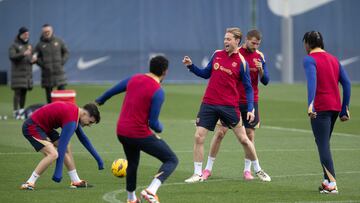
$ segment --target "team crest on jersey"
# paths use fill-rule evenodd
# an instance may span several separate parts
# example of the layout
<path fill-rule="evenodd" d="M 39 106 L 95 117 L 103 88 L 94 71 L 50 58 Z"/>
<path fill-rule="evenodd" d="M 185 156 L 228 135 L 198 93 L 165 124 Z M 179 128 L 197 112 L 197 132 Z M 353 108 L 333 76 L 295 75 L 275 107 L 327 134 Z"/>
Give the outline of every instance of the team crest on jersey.
<path fill-rule="evenodd" d="M 20 49 L 22 49 L 24 47 L 20 45 L 19 48 Z"/>
<path fill-rule="evenodd" d="M 41 47 L 46 48 L 48 46 L 45 44 Z"/>
<path fill-rule="evenodd" d="M 233 67 L 236 67 L 237 65 L 236 61 L 235 63 L 234 61 L 232 64 Z"/>
<path fill-rule="evenodd" d="M 219 63 L 215 63 L 214 66 L 215 71 L 216 70 L 219 69 Z"/>
<path fill-rule="evenodd" d="M 58 42 L 56 42 L 55 41 L 54 46 L 58 46 Z"/>

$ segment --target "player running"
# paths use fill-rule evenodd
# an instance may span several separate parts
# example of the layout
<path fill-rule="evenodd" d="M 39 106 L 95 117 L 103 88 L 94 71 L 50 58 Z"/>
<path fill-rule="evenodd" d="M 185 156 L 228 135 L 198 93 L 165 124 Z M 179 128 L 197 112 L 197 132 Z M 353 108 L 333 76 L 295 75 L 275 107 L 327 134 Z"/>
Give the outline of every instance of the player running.
<path fill-rule="evenodd" d="M 178 164 L 178 160 L 175 154 L 166 143 L 166 142 L 152 132 L 161 133 L 164 128 L 158 119 L 164 98 L 164 91 L 161 87 L 160 83 L 166 76 L 168 68 L 168 60 L 162 56 L 156 56 L 150 60 L 150 72 L 145 74 L 137 74 L 123 80 L 95 100 L 99 105 L 103 104 L 114 95 L 124 92 L 126 93 L 122 106 L 117 125 L 117 136 L 123 147 L 128 163 L 126 181 L 126 188 L 128 195 L 127 203 L 136 203 L 141 201 L 135 195 L 137 176 L 137 171 L 140 159 L 140 152 L 142 151 L 160 160 L 163 163 L 149 186 L 145 189 L 141 191 L 141 198 L 147 202 L 158 203 L 159 199 L 156 193 L 161 185 L 171 174 L 175 169 Z"/>

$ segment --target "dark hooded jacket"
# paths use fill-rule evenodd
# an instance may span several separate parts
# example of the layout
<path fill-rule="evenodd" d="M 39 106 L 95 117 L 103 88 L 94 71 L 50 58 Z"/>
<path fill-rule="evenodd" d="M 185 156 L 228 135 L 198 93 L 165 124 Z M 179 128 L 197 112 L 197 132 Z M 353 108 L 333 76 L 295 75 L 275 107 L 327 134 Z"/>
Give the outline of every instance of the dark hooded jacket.
<path fill-rule="evenodd" d="M 32 89 L 33 85 L 32 68 L 32 62 L 31 64 L 32 55 L 25 56 L 24 53 L 31 46 L 28 41 L 26 42 L 21 39 L 17 36 L 13 43 L 9 48 L 9 58 L 11 62 L 11 88 L 14 89 L 19 88 Z"/>
<path fill-rule="evenodd" d="M 64 69 L 64 65 L 69 57 L 69 52 L 64 42 L 59 38 L 53 35 L 51 38 L 47 39 L 41 36 L 39 43 L 36 45 L 35 52 L 38 58 L 37 63 L 40 67 L 42 71 L 41 76 L 41 83 L 42 87 L 53 87 L 62 85 L 66 85 L 66 78 Z"/>

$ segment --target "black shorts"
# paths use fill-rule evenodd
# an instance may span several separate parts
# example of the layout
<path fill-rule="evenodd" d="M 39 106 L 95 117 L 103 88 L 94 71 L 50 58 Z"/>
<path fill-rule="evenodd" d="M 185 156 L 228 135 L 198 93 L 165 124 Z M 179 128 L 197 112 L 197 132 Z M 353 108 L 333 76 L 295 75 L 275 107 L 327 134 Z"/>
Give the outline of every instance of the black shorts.
<path fill-rule="evenodd" d="M 36 151 L 40 151 L 44 146 L 45 145 L 41 143 L 41 140 L 44 140 L 49 141 L 53 143 L 59 139 L 59 133 L 55 130 L 50 131 L 52 132 L 47 133 L 42 129 L 41 128 L 38 124 L 34 123 L 32 119 L 30 118 L 24 122 L 24 123 L 22 127 L 23 134 L 24 136 L 30 143 L 34 148 Z"/>
<path fill-rule="evenodd" d="M 199 126 L 203 127 L 211 131 L 214 131 L 216 124 L 217 123 L 219 119 L 227 126 L 230 128 L 235 127 L 240 121 L 240 113 L 238 108 L 231 106 L 211 105 L 202 103 L 196 119 L 196 125 Z"/>
<path fill-rule="evenodd" d="M 256 102 L 254 102 L 254 113 L 255 117 L 253 121 L 254 122 L 249 123 L 249 121 L 247 119 L 247 114 L 248 110 L 247 108 L 247 104 L 240 104 L 239 106 L 241 114 L 241 116 L 243 123 L 246 129 L 247 128 L 259 128 L 260 126 L 260 118 L 258 108 L 258 103 Z"/>

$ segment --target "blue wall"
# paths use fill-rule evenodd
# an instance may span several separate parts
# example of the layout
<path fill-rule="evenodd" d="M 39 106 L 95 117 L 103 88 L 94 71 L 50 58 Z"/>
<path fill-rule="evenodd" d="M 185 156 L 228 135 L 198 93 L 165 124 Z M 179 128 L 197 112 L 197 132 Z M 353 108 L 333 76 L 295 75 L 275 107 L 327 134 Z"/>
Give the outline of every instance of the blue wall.
<path fill-rule="evenodd" d="M 245 34 L 251 27 L 251 0 L 146 0 L 142 1 L 138 0 L 75 0 L 1 0 L 0 5 L 0 70 L 5 70 L 9 72 L 10 64 L 8 57 L 8 48 L 16 35 L 19 27 L 26 26 L 30 28 L 31 42 L 35 46 L 40 36 L 41 27 L 45 22 L 53 25 L 56 35 L 64 39 L 70 51 L 70 58 L 66 66 L 66 71 L 69 82 L 114 82 L 132 73 L 148 71 L 148 59 L 154 54 L 163 53 L 170 59 L 170 70 L 166 81 L 177 82 L 195 82 L 201 80 L 187 72 L 181 62 L 184 55 L 188 55 L 192 57 L 194 63 L 200 65 L 206 61 L 216 49 L 222 49 L 224 32 L 227 27 L 239 26 Z M 295 81 L 304 81 L 304 75 L 302 65 L 302 60 L 304 53 L 301 40 L 304 32 L 315 29 L 321 31 L 324 35 L 326 49 L 343 59 L 360 56 L 360 27 L 356 25 L 353 16 L 359 16 L 357 10 L 360 6 L 360 1 L 352 0 L 344 0 L 331 2 L 312 11 L 293 17 L 294 27 L 294 73 Z M 261 49 L 266 55 L 272 81 L 277 81 L 281 79 L 278 60 L 281 46 L 280 27 L 281 17 L 277 16 L 270 11 L 267 2 L 258 0 L 256 24 L 263 33 L 264 37 Z M 80 58 L 88 61 L 106 56 L 106 60 L 86 70 L 80 70 L 77 65 Z M 360 60 L 345 67 L 350 73 L 352 80 L 360 81 Z M 34 71 L 35 80 L 39 81 L 40 71 Z"/>

